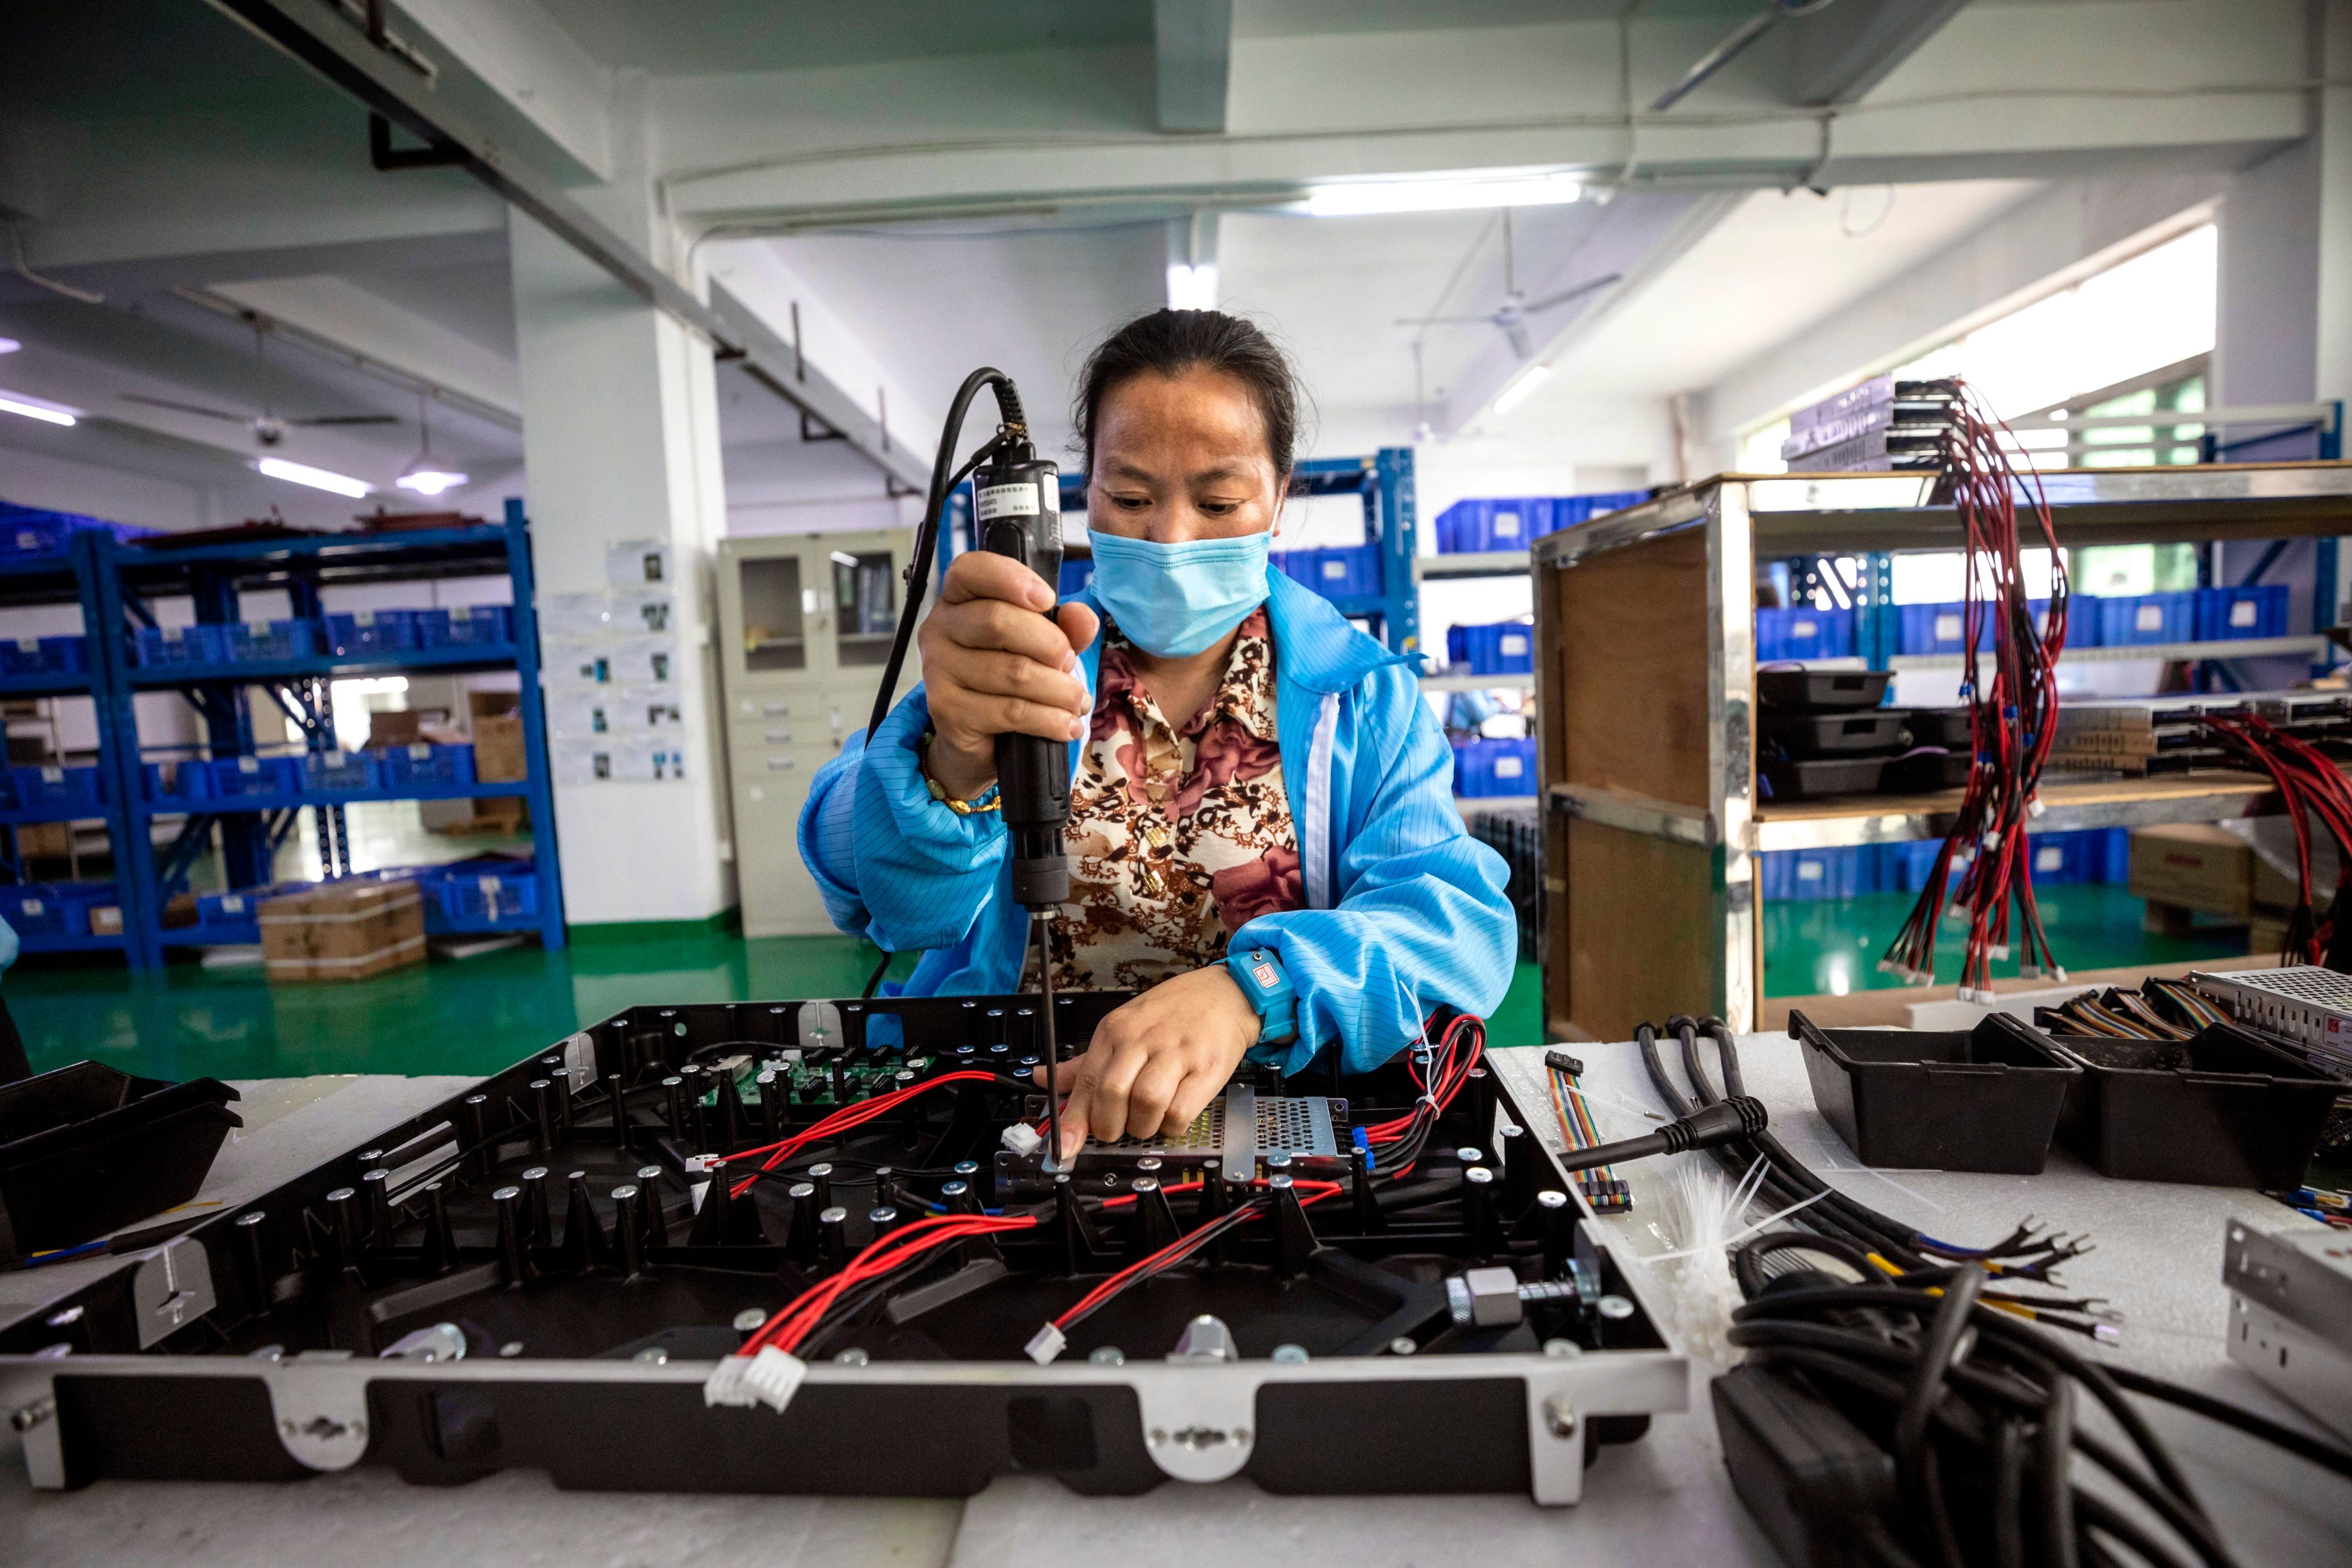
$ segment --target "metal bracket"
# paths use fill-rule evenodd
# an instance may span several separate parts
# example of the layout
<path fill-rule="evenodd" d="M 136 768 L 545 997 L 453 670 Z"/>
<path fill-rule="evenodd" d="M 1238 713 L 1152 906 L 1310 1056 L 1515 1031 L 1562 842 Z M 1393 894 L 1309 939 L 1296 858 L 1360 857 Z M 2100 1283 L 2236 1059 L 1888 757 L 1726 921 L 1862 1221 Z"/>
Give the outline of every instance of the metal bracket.
<path fill-rule="evenodd" d="M 1557 1506 L 1579 1503 L 1581 1497 L 1589 1423 L 1570 1391 L 1576 1380 L 1569 1376 L 1549 1376 L 1530 1375 L 1526 1381 L 1531 1498 L 1538 1505 Z"/>
<path fill-rule="evenodd" d="M 1257 1173 L 1257 1124 L 1256 1098 L 1253 1088 L 1237 1084 L 1229 1087 L 1223 1100 L 1223 1174 L 1225 1181 L 1245 1183 L 1255 1180 Z"/>
<path fill-rule="evenodd" d="M 331 1471 L 350 1468 L 364 1456 L 369 1441 L 366 1373 L 344 1357 L 338 1355 L 329 1364 L 310 1364 L 314 1358 L 299 1357 L 270 1367 L 262 1373 L 269 1394 L 274 1426 L 288 1454 L 313 1470 Z"/>
<path fill-rule="evenodd" d="M 837 1047 L 845 1044 L 843 1023 L 837 1005 L 830 1001 L 803 1003 L 798 1011 L 797 1025 L 798 1044 L 803 1051 L 820 1049 L 829 1046 Z"/>
<path fill-rule="evenodd" d="M 30 1485 L 42 1490 L 62 1490 L 67 1485 L 60 1426 L 53 1384 L 44 1377 L 37 1393 L 9 1411 L 9 1426 L 18 1435 Z M 12 1395 L 21 1396 L 21 1390 L 11 1390 Z"/>
<path fill-rule="evenodd" d="M 1240 1473 L 1254 1452 L 1255 1397 L 1259 1382 L 1257 1373 L 1247 1365 L 1187 1363 L 1158 1368 L 1131 1367 L 1147 1450 L 1161 1471 L 1173 1479 L 1200 1483 L 1222 1481 Z"/>
<path fill-rule="evenodd" d="M 182 1237 L 171 1240 L 139 1262 L 131 1285 L 140 1347 L 146 1350 L 216 1306 L 207 1249 L 193 1237 Z"/>

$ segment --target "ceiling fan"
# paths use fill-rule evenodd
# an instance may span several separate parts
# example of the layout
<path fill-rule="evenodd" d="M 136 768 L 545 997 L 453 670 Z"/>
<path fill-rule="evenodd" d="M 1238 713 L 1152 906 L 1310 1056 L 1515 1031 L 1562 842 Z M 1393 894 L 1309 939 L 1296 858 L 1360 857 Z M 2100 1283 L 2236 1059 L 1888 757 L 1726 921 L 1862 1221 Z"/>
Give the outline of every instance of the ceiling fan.
<path fill-rule="evenodd" d="M 135 393 L 119 394 L 122 400 L 246 426 L 260 447 L 274 447 L 280 444 L 290 428 L 303 427 L 397 425 L 399 417 L 383 414 L 367 414 L 278 416 L 266 400 L 259 415 L 243 413 Z M 257 317 L 248 313 L 247 321 L 254 326 L 256 359 L 266 363 L 265 328 Z"/>
<path fill-rule="evenodd" d="M 1399 319 L 1397 325 L 1492 325 L 1502 331 L 1518 360 L 1525 362 L 1533 356 L 1533 344 L 1526 325 L 1528 318 L 1619 282 L 1622 275 L 1613 272 L 1532 300 L 1526 299 L 1517 287 L 1512 221 L 1508 207 L 1502 213 L 1505 269 L 1505 298 L 1499 309 L 1488 314 L 1447 315 Z"/>

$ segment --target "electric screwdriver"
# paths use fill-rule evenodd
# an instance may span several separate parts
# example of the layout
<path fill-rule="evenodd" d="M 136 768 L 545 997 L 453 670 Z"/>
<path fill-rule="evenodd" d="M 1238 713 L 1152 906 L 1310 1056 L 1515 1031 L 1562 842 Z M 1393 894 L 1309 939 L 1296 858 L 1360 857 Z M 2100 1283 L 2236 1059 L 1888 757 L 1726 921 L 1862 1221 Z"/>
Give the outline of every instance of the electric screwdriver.
<path fill-rule="evenodd" d="M 1012 891 L 1016 901 L 1032 911 L 1047 911 L 1068 900 L 1068 875 L 1063 837 L 1069 813 L 1069 761 L 1066 742 L 1024 734 L 1002 733 L 994 739 L 1002 820 L 1010 838 Z M 1023 440 L 1012 444 L 976 473 L 974 521 L 982 549 L 1020 561 L 1057 592 L 1063 553 L 1057 466 L 1036 458 L 1030 444 Z"/>

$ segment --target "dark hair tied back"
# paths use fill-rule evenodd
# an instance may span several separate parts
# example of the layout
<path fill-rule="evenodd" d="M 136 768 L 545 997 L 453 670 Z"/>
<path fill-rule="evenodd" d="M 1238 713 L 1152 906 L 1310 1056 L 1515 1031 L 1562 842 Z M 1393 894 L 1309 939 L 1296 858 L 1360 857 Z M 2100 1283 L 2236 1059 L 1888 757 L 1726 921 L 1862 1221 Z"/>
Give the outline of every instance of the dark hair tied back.
<path fill-rule="evenodd" d="M 1277 477 L 1286 481 L 1294 468 L 1301 395 L 1296 373 L 1280 349 L 1253 322 L 1215 310 L 1161 309 L 1127 322 L 1091 353 L 1081 374 L 1075 412 L 1088 471 L 1093 469 L 1097 416 L 1102 404 L 1111 392 L 1135 376 L 1148 373 L 1173 378 L 1196 368 L 1229 374 L 1244 384 L 1260 413 Z"/>

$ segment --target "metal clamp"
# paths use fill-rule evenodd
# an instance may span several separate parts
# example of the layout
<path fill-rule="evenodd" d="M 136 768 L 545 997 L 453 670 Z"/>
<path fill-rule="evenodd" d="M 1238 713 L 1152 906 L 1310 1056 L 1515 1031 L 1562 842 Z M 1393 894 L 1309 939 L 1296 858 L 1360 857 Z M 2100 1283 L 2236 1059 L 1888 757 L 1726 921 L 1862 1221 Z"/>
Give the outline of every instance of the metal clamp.
<path fill-rule="evenodd" d="M 1243 1471 L 1253 1454 L 1258 1370 L 1248 1364 L 1204 1361 L 1171 1363 L 1163 1367 L 1130 1366 L 1147 1450 L 1155 1464 L 1171 1479 L 1200 1484 L 1224 1480 Z"/>
<path fill-rule="evenodd" d="M 367 1372 L 342 1356 L 316 1359 L 305 1356 L 265 1367 L 262 1376 L 269 1394 L 274 1426 L 288 1454 L 308 1468 L 323 1472 L 350 1468 L 363 1457 L 368 1447 Z"/>

